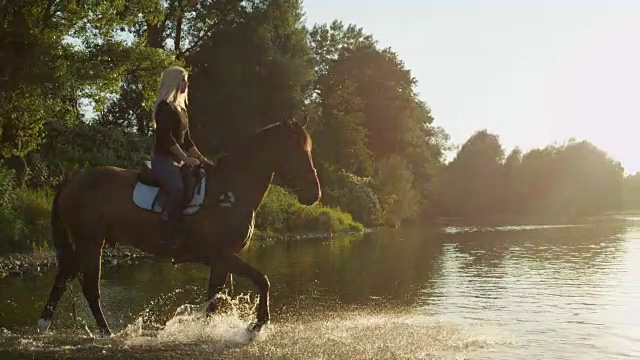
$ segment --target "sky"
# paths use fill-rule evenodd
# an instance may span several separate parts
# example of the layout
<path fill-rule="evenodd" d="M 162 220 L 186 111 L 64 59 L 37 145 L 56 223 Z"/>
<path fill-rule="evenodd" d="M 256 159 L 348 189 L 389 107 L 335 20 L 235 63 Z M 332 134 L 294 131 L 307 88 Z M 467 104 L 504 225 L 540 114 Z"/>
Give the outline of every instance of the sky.
<path fill-rule="evenodd" d="M 418 81 L 417 91 L 431 109 L 436 124 L 446 129 L 454 143 L 461 144 L 478 130 L 485 129 L 498 135 L 507 153 L 517 145 L 524 151 L 573 138 L 591 142 L 622 163 L 628 173 L 640 171 L 639 115 L 640 99 L 640 1 L 628 0 L 554 0 L 393 0 L 304 0 L 307 25 L 330 22 L 335 19 L 356 24 L 379 41 L 380 46 L 393 48 Z"/>

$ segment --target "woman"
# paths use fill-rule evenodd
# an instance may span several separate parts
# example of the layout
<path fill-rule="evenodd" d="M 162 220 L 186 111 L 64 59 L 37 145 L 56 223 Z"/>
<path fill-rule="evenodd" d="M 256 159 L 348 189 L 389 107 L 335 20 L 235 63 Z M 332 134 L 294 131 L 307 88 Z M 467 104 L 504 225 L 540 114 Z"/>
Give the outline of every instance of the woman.
<path fill-rule="evenodd" d="M 155 142 L 153 146 L 151 162 L 153 175 L 159 180 L 161 188 L 166 192 L 167 198 L 164 204 L 163 225 L 161 232 L 161 245 L 170 247 L 174 251 L 177 244 L 177 227 L 182 219 L 183 211 L 182 203 L 184 191 L 184 187 L 180 171 L 180 167 L 184 165 L 195 167 L 202 162 L 210 163 L 199 151 L 191 139 L 186 107 L 188 103 L 188 75 L 185 69 L 175 66 L 166 69 L 162 74 L 154 108 L 152 114 L 152 125 L 155 131 Z"/>

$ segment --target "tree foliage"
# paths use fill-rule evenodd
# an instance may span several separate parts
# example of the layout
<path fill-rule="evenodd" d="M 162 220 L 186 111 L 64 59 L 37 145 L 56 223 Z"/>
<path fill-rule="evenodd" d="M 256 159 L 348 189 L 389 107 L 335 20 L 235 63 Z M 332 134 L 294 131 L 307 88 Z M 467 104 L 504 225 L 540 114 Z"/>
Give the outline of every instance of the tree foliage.
<path fill-rule="evenodd" d="M 624 180 L 623 191 L 623 209 L 628 210 L 640 210 L 640 172 L 627 176 Z"/>
<path fill-rule="evenodd" d="M 504 160 L 504 151 L 497 136 L 484 130 L 476 133 L 462 146 L 456 156 L 446 169 L 439 199 L 450 215 L 475 218 L 491 215 L 563 217 L 592 216 L 621 208 L 623 199 L 624 170 L 620 163 L 612 159 L 603 151 L 586 141 L 571 140 L 562 145 L 550 145 L 541 149 L 533 149 L 523 155 L 519 148 L 514 149 Z"/>
<path fill-rule="evenodd" d="M 204 0 L 6 1 L 0 11 L 0 157 L 11 170 L 0 177 L 17 174 L 13 185 L 44 186 L 54 184 L 64 173 L 98 163 L 134 167 L 149 154 L 151 137 L 149 121 L 160 73 L 169 65 L 182 65 L 190 71 L 190 114 L 194 140 L 206 154 L 232 150 L 235 144 L 261 127 L 286 118 L 308 116 L 308 128 L 314 139 L 314 155 L 323 187 L 325 205 L 349 212 L 355 220 L 368 226 L 385 225 L 394 226 L 429 215 L 481 217 L 487 214 L 593 214 L 622 206 L 640 206 L 638 175 L 623 178 L 621 166 L 588 142 L 572 141 L 522 153 L 518 148 L 506 155 L 498 137 L 482 129 L 461 146 L 452 162 L 445 164 L 444 155 L 452 149 L 447 132 L 435 125 L 430 107 L 416 94 L 417 81 L 394 50 L 380 47 L 373 35 L 365 33 L 360 26 L 335 21 L 306 27 L 301 0 Z M 284 224 L 275 214 L 263 214 L 261 220 Z M 281 204 L 274 196 L 271 207 Z"/>

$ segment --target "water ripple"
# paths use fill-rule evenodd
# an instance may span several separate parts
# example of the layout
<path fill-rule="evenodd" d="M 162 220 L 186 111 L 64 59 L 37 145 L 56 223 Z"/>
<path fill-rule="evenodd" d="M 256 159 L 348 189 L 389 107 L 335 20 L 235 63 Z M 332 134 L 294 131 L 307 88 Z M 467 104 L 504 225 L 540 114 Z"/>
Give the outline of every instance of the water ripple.
<path fill-rule="evenodd" d="M 640 272 L 640 220 L 631 217 L 575 225 L 474 227 L 451 226 L 434 231 L 419 229 L 371 233 L 360 239 L 336 239 L 331 241 L 279 243 L 251 250 L 244 256 L 270 276 L 272 287 L 273 323 L 257 338 L 245 331 L 255 306 L 256 296 L 237 296 L 229 299 L 228 312 L 207 319 L 202 314 L 202 306 L 187 305 L 202 300 L 208 272 L 198 267 L 175 268 L 154 263 L 107 271 L 102 293 L 108 317 L 119 333 L 114 339 L 93 338 L 87 331 L 95 331 L 87 307 L 78 307 L 80 322 L 71 321 L 69 300 L 62 304 L 51 335 L 34 335 L 34 319 L 50 287 L 50 278 L 13 279 L 0 281 L 0 305 L 4 303 L 0 317 L 0 358 L 43 357 L 165 358 L 170 359 L 202 357 L 229 359 L 241 358 L 332 359 L 442 359 L 462 358 L 485 359 L 566 359 L 585 358 L 628 359 L 640 357 Z M 82 298 L 77 287 L 71 298 Z"/>

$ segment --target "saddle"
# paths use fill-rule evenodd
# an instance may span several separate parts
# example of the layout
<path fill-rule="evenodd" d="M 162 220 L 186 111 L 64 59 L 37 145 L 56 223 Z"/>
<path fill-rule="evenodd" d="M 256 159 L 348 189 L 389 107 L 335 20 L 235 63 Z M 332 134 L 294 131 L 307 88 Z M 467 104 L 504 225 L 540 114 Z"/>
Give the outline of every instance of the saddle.
<path fill-rule="evenodd" d="M 196 185 L 200 179 L 200 174 L 199 167 L 191 168 L 188 166 L 184 165 L 180 167 L 180 171 L 183 183 L 184 189 L 182 205 L 186 207 L 193 197 Z M 140 168 L 140 172 L 138 178 L 139 182 L 146 185 L 159 188 L 160 192 L 164 192 L 160 184 L 160 181 L 153 175 L 150 161 L 144 161 Z"/>
<path fill-rule="evenodd" d="M 145 209 L 157 212 L 162 212 L 162 198 L 166 193 L 162 188 L 159 180 L 153 175 L 150 161 L 144 161 L 140 167 L 136 185 L 133 192 L 133 200 L 135 204 Z M 191 168 L 187 166 L 181 166 L 180 171 L 184 186 L 184 192 L 182 198 L 182 205 L 185 214 L 191 214 L 197 211 L 204 200 L 205 182 L 205 170 L 201 167 Z"/>

